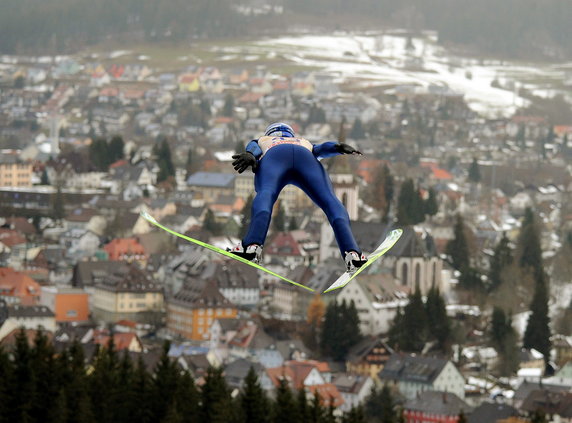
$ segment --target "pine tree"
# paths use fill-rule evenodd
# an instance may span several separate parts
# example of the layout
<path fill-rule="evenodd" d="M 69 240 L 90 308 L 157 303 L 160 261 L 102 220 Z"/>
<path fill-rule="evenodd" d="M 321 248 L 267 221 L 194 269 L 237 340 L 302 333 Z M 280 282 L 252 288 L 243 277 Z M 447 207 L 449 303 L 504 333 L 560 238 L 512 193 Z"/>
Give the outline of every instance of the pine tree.
<path fill-rule="evenodd" d="M 93 414 L 97 421 L 101 421 L 112 422 L 116 421 L 117 406 L 116 406 L 118 399 L 121 395 L 118 380 L 118 372 L 119 362 L 112 336 L 106 347 L 100 347 L 96 355 L 92 372 L 89 378 L 89 395 L 91 399 L 93 407 Z"/>
<path fill-rule="evenodd" d="M 90 144 L 89 149 L 89 156 L 91 161 L 98 171 L 105 172 L 107 171 L 110 163 L 109 158 L 109 146 L 107 142 L 104 138 L 97 138 Z"/>
<path fill-rule="evenodd" d="M 469 168 L 468 173 L 468 180 L 473 183 L 478 183 L 481 181 L 481 177 L 480 168 L 478 162 L 476 158 L 473 158 L 473 160 Z"/>
<path fill-rule="evenodd" d="M 162 353 L 154 371 L 154 377 L 150 392 L 151 392 L 153 420 L 158 422 L 165 417 L 169 409 L 172 405 L 172 398 L 177 389 L 179 376 L 176 363 L 171 360 L 169 356 L 170 342 L 165 342 L 162 349 Z"/>
<path fill-rule="evenodd" d="M 363 407 L 360 405 L 356 406 L 358 407 L 352 407 L 349 412 L 345 413 L 342 419 L 342 423 L 367 423 Z"/>
<path fill-rule="evenodd" d="M 547 284 L 544 280 L 536 281 L 535 290 L 530 307 L 531 313 L 528 320 L 523 339 L 523 346 L 526 348 L 533 348 L 543 354 L 546 362 L 550 359 L 551 340 L 550 342 L 551 331 L 549 324 L 550 323 L 548 303 L 548 289 Z"/>
<path fill-rule="evenodd" d="M 518 262 L 521 268 L 532 268 L 535 279 L 537 281 L 544 279 L 544 271 L 540 238 L 532 208 L 526 208 L 524 217 L 518 241 Z"/>
<path fill-rule="evenodd" d="M 231 94 L 227 94 L 225 97 L 225 102 L 222 111 L 222 116 L 229 117 L 233 117 L 234 115 L 234 96 Z"/>
<path fill-rule="evenodd" d="M 362 122 L 359 118 L 356 118 L 353 124 L 349 134 L 350 138 L 355 140 L 364 139 L 365 137 L 365 131 Z"/>
<path fill-rule="evenodd" d="M 463 218 L 458 214 L 454 228 L 454 239 L 448 242 L 446 248 L 446 254 L 450 256 L 451 264 L 454 269 L 462 272 L 469 268 L 470 263 L 469 252 L 467 241 L 465 234 L 465 230 Z"/>
<path fill-rule="evenodd" d="M 295 423 L 299 422 L 298 408 L 296 406 L 296 402 L 288 385 L 287 379 L 283 376 L 279 382 L 279 386 L 277 387 L 272 415 L 272 423 Z"/>
<path fill-rule="evenodd" d="M 321 404 L 321 398 L 319 392 L 315 391 L 312 399 L 310 403 L 309 411 L 309 415 L 308 422 L 311 423 L 321 423 L 324 416 L 324 410 Z"/>
<path fill-rule="evenodd" d="M 143 360 L 143 355 L 140 355 L 134 370 L 133 379 L 133 391 L 134 395 L 131 398 L 132 403 L 128 404 L 128 409 L 131 410 L 131 416 L 133 421 L 141 423 L 151 423 L 153 420 L 153 410 L 152 410 L 154 398 L 153 396 L 157 389 L 154 385 L 155 381 L 151 379 L 151 376 L 145 367 L 145 363 Z M 187 400 L 192 402 L 192 397 Z"/>
<path fill-rule="evenodd" d="M 401 335 L 403 328 L 403 313 L 399 305 L 396 312 L 389 329 L 388 334 L 388 341 L 389 345 L 393 347 L 396 350 L 401 350 L 401 344 L 400 346 L 401 339 Z"/>
<path fill-rule="evenodd" d="M 37 393 L 36 390 L 36 380 L 32 366 L 32 354 L 24 328 L 17 333 L 15 341 L 15 348 L 13 354 L 14 369 L 13 376 L 12 396 L 13 402 L 10 406 L 10 419 L 7 421 L 14 421 L 29 422 L 33 421 L 31 415 Z"/>
<path fill-rule="evenodd" d="M 344 301 L 339 304 L 335 301 L 328 304 L 321 333 L 320 345 L 323 353 L 331 357 L 336 361 L 343 360 L 351 347 L 355 345 L 360 341 L 362 337 L 359 325 L 359 317 L 353 300 L 349 305 Z"/>
<path fill-rule="evenodd" d="M 31 370 L 34 376 L 36 392 L 41 393 L 35 400 L 33 404 L 30 412 L 32 419 L 36 421 L 45 420 L 46 416 L 45 412 L 55 405 L 58 401 L 61 403 L 56 405 L 61 406 L 62 398 L 59 398 L 61 389 L 57 385 L 59 375 L 57 374 L 58 368 L 54 360 L 55 352 L 45 333 L 40 329 L 36 334 L 34 342 L 34 346 L 31 350 L 30 361 Z M 60 410 L 62 414 L 66 414 L 65 402 L 63 402 L 64 409 Z M 49 417 L 56 418 L 57 413 Z"/>
<path fill-rule="evenodd" d="M 12 406 L 12 389 L 15 383 L 13 378 L 14 370 L 14 366 L 6 352 L 0 346 L 0 422 L 9 422 L 9 412 Z"/>
<path fill-rule="evenodd" d="M 491 328 L 489 334 L 491 345 L 496 350 L 499 355 L 497 370 L 498 374 L 502 376 L 512 376 L 518 369 L 519 364 L 518 359 L 517 334 L 512 325 L 512 319 L 500 307 L 494 307 L 491 321 Z"/>
<path fill-rule="evenodd" d="M 109 164 L 113 163 L 124 158 L 124 142 L 122 137 L 117 135 L 111 138 L 108 149 L 109 154 L 109 158 L 108 160 Z"/>
<path fill-rule="evenodd" d="M 490 287 L 491 291 L 499 287 L 502 282 L 501 276 L 504 269 L 512 264 L 513 260 L 513 254 L 509 239 L 507 238 L 506 233 L 503 232 L 503 236 L 495 248 L 493 255 L 490 259 L 489 275 Z"/>
<path fill-rule="evenodd" d="M 298 416 L 299 420 L 304 422 L 309 420 L 310 416 L 310 411 L 305 388 L 301 387 L 297 392 L 296 403 L 298 411 Z"/>
<path fill-rule="evenodd" d="M 215 235 L 219 235 L 221 230 L 221 225 L 217 222 L 214 214 L 212 210 L 209 208 L 206 213 L 203 225 L 204 229 L 208 230 L 210 232 Z"/>
<path fill-rule="evenodd" d="M 424 205 L 424 211 L 426 215 L 432 216 L 436 215 L 439 209 L 437 199 L 437 195 L 434 189 L 433 188 L 429 188 L 428 193 L 428 198 L 425 200 Z"/>
<path fill-rule="evenodd" d="M 269 402 L 259 382 L 253 367 L 250 367 L 249 371 L 245 379 L 243 388 L 239 398 L 243 419 L 244 422 L 261 423 L 266 423 L 270 421 L 267 411 L 269 407 Z"/>
<path fill-rule="evenodd" d="M 182 423 L 196 423 L 196 417 L 199 413 L 199 393 L 191 375 L 187 370 L 179 377 L 178 384 L 174 398 L 178 410 L 182 417 Z"/>
<path fill-rule="evenodd" d="M 399 224 L 404 226 L 407 225 L 414 225 L 423 222 L 425 213 L 424 212 L 424 207 L 423 200 L 418 190 L 415 186 L 413 180 L 409 179 L 403 182 L 398 198 L 397 213 L 397 219 Z"/>
<path fill-rule="evenodd" d="M 156 144 L 153 149 L 153 153 L 154 153 L 159 170 L 157 177 L 157 183 L 159 183 L 175 177 L 176 170 L 172 160 L 171 151 L 168 143 L 166 137 L 159 136 Z"/>
<path fill-rule="evenodd" d="M 397 414 L 395 408 L 395 403 L 391 391 L 387 385 L 384 385 L 380 391 L 375 384 L 370 394 L 366 399 L 364 407 L 364 413 L 368 421 L 378 423 L 396 423 L 397 419 Z"/>
<path fill-rule="evenodd" d="M 219 368 L 209 367 L 205 377 L 205 381 L 201 391 L 201 399 L 200 414 L 203 422 L 226 423 L 233 421 L 233 413 L 232 400 L 230 395 L 230 391 L 223 376 L 223 369 Z"/>
<path fill-rule="evenodd" d="M 451 322 L 446 312 L 446 306 L 445 301 L 440 294 L 439 289 L 434 286 L 432 286 L 427 295 L 425 304 L 425 308 L 427 319 L 427 326 L 430 337 L 437 341 L 439 349 L 445 353 L 449 352 L 451 340 Z"/>
<path fill-rule="evenodd" d="M 409 303 L 405 306 L 401 326 L 402 328 L 399 339 L 399 346 L 403 351 L 414 352 L 421 352 L 427 339 L 427 318 L 419 286 L 415 290 L 409 297 Z"/>

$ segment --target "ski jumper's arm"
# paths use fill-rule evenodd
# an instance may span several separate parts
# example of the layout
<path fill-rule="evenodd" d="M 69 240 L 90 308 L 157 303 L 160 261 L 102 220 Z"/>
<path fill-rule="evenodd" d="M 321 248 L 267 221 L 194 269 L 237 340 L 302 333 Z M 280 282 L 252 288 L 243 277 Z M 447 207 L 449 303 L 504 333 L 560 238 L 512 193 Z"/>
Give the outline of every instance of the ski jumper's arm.
<path fill-rule="evenodd" d="M 321 144 L 315 144 L 312 151 L 315 157 L 319 160 L 343 154 L 356 154 L 361 155 L 362 153 L 347 144 L 332 141 L 328 141 Z"/>
<path fill-rule="evenodd" d="M 262 155 L 262 150 L 258 144 L 258 140 L 252 140 L 247 144 L 246 148 L 246 152 L 248 152 L 252 154 L 258 161 Z"/>

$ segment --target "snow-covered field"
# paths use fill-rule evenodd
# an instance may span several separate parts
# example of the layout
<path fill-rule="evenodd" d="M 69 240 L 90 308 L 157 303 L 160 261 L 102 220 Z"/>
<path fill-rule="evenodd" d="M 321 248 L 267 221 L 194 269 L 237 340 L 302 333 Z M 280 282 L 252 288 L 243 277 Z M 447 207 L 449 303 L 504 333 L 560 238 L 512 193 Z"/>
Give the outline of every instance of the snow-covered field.
<path fill-rule="evenodd" d="M 349 34 L 287 36 L 257 42 L 256 53 L 268 57 L 281 57 L 287 62 L 322 68 L 324 72 L 337 76 L 339 82 L 351 80 L 364 86 L 393 86 L 397 84 L 415 85 L 422 89 L 434 85 L 446 88 L 453 92 L 462 93 L 471 108 L 487 117 L 511 116 L 518 107 L 526 106 L 529 102 L 518 95 L 519 88 L 525 88 L 536 95 L 545 97 L 563 94 L 572 102 L 572 86 L 565 86 L 564 82 L 572 76 L 572 66 L 552 64 L 519 64 L 506 61 L 468 58 L 452 54 L 438 44 L 434 34 L 428 33 L 411 39 L 409 45 L 406 37 L 398 32 L 359 35 Z M 496 80 L 502 88 L 490 86 Z M 249 54 L 255 54 L 254 49 L 249 49 Z"/>

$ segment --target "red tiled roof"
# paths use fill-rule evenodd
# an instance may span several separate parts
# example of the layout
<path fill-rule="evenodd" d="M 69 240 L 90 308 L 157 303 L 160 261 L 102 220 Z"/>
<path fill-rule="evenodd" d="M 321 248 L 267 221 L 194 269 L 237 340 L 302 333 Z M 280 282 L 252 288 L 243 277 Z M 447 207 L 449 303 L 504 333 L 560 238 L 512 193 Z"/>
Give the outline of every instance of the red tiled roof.
<path fill-rule="evenodd" d="M 15 230 L 0 228 L 0 242 L 8 247 L 12 247 L 16 245 L 26 244 L 26 239 Z"/>
<path fill-rule="evenodd" d="M 118 238 L 113 240 L 102 248 L 109 254 L 110 260 L 122 260 L 124 256 L 132 256 L 136 255 L 145 256 L 147 255 L 144 247 L 134 238 Z"/>
<path fill-rule="evenodd" d="M 239 103 L 254 103 L 259 101 L 263 96 L 263 94 L 250 92 L 242 95 L 238 100 Z"/>
<path fill-rule="evenodd" d="M 335 407 L 339 407 L 345 402 L 341 394 L 335 385 L 329 383 L 324 384 L 308 386 L 309 391 L 314 395 L 318 392 L 322 406 L 327 406 L 332 405 Z"/>
<path fill-rule="evenodd" d="M 435 179 L 442 180 L 452 180 L 453 176 L 447 171 L 443 169 L 439 168 L 433 168 L 432 170 L 433 176 Z"/>
<path fill-rule="evenodd" d="M 0 268 L 0 295 L 6 295 L 20 298 L 21 303 L 24 305 L 35 305 L 39 297 L 41 286 L 30 277 L 23 273 L 17 272 L 11 268 Z"/>
<path fill-rule="evenodd" d="M 266 247 L 267 254 L 277 255 L 294 256 L 299 256 L 303 254 L 299 245 L 291 234 L 286 232 L 280 232 L 274 236 L 271 241 Z"/>
<path fill-rule="evenodd" d="M 129 349 L 134 339 L 138 341 L 137 335 L 133 333 L 114 333 L 113 336 L 114 348 L 118 351 Z M 94 334 L 94 343 L 98 345 L 107 346 L 109 343 L 111 336 L 105 332 L 101 331 Z"/>

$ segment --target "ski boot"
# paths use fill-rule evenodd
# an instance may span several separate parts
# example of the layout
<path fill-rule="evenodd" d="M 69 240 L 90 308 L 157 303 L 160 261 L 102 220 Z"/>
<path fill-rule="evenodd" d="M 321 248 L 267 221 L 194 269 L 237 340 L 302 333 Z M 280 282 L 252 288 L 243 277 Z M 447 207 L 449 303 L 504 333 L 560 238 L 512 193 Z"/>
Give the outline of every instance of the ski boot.
<path fill-rule="evenodd" d="M 262 252 L 262 246 L 257 244 L 250 244 L 245 249 L 240 241 L 236 246 L 231 249 L 226 250 L 240 257 L 258 264 L 261 260 Z"/>
<path fill-rule="evenodd" d="M 361 266 L 367 262 L 367 257 L 363 253 L 361 254 L 355 251 L 350 251 L 345 253 L 345 261 L 347 272 L 352 273 L 356 272 Z"/>

